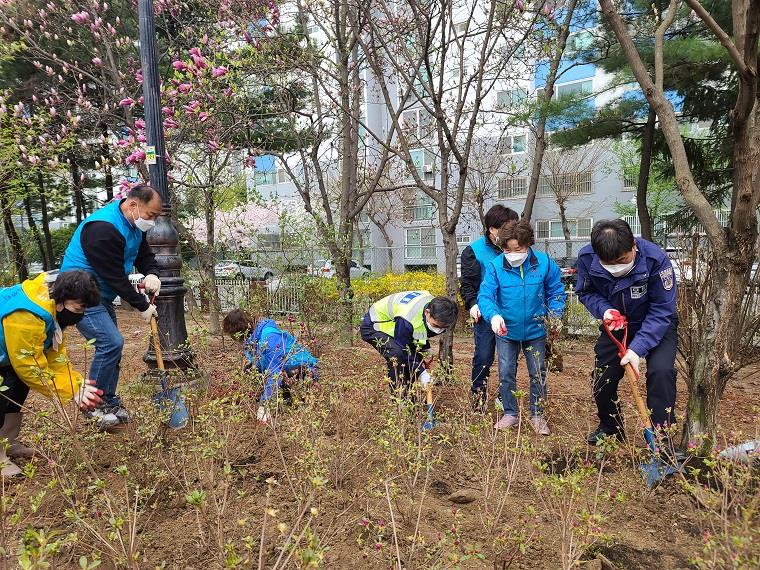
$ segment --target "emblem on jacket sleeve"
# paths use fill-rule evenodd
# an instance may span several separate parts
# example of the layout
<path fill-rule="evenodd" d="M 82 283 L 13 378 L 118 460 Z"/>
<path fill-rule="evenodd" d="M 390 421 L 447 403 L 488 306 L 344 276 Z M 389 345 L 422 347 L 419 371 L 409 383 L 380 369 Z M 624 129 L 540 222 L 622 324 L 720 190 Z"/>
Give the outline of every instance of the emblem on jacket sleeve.
<path fill-rule="evenodd" d="M 670 267 L 658 273 L 662 281 L 663 286 L 665 290 L 672 290 L 674 283 L 674 278 L 673 269 L 674 268 Z"/>

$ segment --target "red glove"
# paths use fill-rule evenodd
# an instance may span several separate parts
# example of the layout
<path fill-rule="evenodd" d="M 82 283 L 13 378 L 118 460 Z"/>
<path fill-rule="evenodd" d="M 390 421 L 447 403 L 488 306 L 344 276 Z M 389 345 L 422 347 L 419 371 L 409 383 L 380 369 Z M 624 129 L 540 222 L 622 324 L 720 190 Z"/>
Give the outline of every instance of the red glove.
<path fill-rule="evenodd" d="M 625 316 L 621 314 L 618 310 L 610 309 L 604 312 L 603 319 L 606 324 L 611 331 L 622 330 L 627 324 L 627 320 Z"/>

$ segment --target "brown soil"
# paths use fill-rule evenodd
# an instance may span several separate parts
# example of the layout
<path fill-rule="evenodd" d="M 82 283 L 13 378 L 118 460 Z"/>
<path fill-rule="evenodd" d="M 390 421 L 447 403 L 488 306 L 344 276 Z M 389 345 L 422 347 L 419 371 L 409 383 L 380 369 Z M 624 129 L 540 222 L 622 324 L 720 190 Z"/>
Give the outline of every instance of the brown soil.
<path fill-rule="evenodd" d="M 393 413 L 380 356 L 360 341 L 350 348 L 338 347 L 326 333 L 320 334 L 324 378 L 316 390 L 301 393 L 308 401 L 280 411 L 278 431 L 255 422 L 256 394 L 235 379 L 242 362 L 235 343 L 202 333 L 203 322 L 187 321 L 199 367 L 208 374 L 210 388 L 191 403 L 193 414 L 219 417 L 231 409 L 247 415 L 228 432 L 215 434 L 227 442 L 206 458 L 192 450 L 193 438 L 202 433 L 209 440 L 199 421 L 182 431 L 143 433 L 140 421 L 119 432 L 89 442 L 98 476 L 115 482 L 114 468 L 124 464 L 141 484 L 155 483 L 137 523 L 137 568 L 223 568 L 222 543 L 230 540 L 239 555 L 250 558 L 239 567 L 258 568 L 262 520 L 267 504 L 278 512 L 268 516 L 261 567 L 273 568 L 290 529 L 311 517 L 310 530 L 300 539 L 299 550 L 308 545 L 323 553 L 322 568 L 398 568 L 391 519 L 395 520 L 403 568 L 561 568 L 558 508 L 542 500 L 533 482 L 542 476 L 535 464 L 553 460 L 558 473 L 582 463 L 600 466 L 598 457 L 584 443 L 585 434 L 597 424 L 588 380 L 593 364 L 592 343 L 569 339 L 564 341 L 564 373 L 549 375 L 551 435 L 541 439 L 522 425 L 522 456 L 516 463 L 508 494 L 497 488 L 486 498 L 487 467 L 515 452 L 515 434 L 493 434 L 494 414 L 484 418 L 469 413 L 468 388 L 471 339 L 462 333 L 455 344 L 455 379 L 436 389 L 436 412 L 441 422 L 427 444 L 427 453 L 440 461 L 420 470 L 417 481 L 406 486 L 407 471 L 399 470 L 397 446 L 389 445 L 396 467 L 389 474 L 381 440 L 389 437 L 388 418 Z M 696 506 L 674 479 L 648 491 L 630 458 L 641 443 L 629 414 L 629 444 L 607 458 L 599 483 L 601 492 L 619 493 L 623 501 L 599 500 L 600 528 L 609 537 L 583 556 L 593 558 L 598 551 L 620 569 L 683 569 L 702 551 L 702 532 Z M 131 311 L 119 310 L 120 327 L 126 340 L 121 385 L 130 408 L 148 414 L 150 390 L 137 390 L 148 329 Z M 755 432 L 758 423 L 752 408 L 760 389 L 758 376 L 748 375 L 729 385 L 722 408 L 722 433 L 733 440 Z M 41 529 L 76 530 L 64 515 L 65 500 L 51 500 L 41 517 L 30 522 Z M 52 567 L 78 567 L 78 556 L 103 549 L 90 538 L 64 550 Z M 37 460 L 38 476 L 15 486 L 14 496 L 32 495 L 52 477 L 51 465 Z M 187 491 L 204 488 L 208 498 L 202 513 L 188 505 Z M 431 556 L 424 558 L 421 544 L 411 556 L 409 536 L 423 536 Z M 84 353 L 72 337 L 70 355 L 80 370 L 84 364 Z M 496 530 L 489 532 L 483 522 L 498 509 L 503 502 Z M 315 470 L 327 476 L 314 490 L 308 479 Z M 686 389 L 679 378 L 678 411 L 684 411 Z M 390 510 L 383 480 L 397 490 Z M 301 550 L 290 559 L 288 567 L 304 567 Z M 519 387 L 527 388 L 524 361 L 519 366 Z M 90 494 L 82 507 L 89 511 L 99 499 Z M 491 474 L 506 482 L 505 463 Z M 25 434 L 39 427 L 39 421 L 28 420 Z M 275 526 L 282 521 L 288 529 L 281 535 Z M 80 469 L 75 476 L 84 482 L 88 474 Z M 246 535 L 253 538 L 249 551 L 244 547 Z M 631 401 L 621 383 L 621 399 Z M 209 401 L 228 398 L 210 409 Z M 498 383 L 491 379 L 490 388 L 495 395 Z M 589 500 L 586 492 L 576 510 Z M 458 491 L 457 504 L 448 498 Z M 308 509 L 299 523 L 300 508 Z M 42 402 L 34 395 L 33 408 Z M 103 568 L 112 566 L 105 556 Z"/>

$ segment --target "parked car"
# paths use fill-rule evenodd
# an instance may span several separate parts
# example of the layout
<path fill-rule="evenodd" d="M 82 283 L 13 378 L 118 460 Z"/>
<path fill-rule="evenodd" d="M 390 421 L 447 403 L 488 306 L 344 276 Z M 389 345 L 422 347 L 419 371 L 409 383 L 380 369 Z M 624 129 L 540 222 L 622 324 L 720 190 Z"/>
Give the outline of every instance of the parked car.
<path fill-rule="evenodd" d="M 561 271 L 561 280 L 566 287 L 571 285 L 575 288 L 577 285 L 577 257 L 561 257 L 557 258 L 554 258 Z"/>
<path fill-rule="evenodd" d="M 269 281 L 275 276 L 275 272 L 271 268 L 248 265 L 232 260 L 224 260 L 217 263 L 214 268 L 215 277 L 220 278 L 238 278 L 255 279 Z"/>
<path fill-rule="evenodd" d="M 673 267 L 677 283 L 688 283 L 693 280 L 694 270 L 691 250 L 688 248 L 671 246 L 664 249 L 670 259 Z M 705 261 L 698 257 L 697 262 L 697 276 L 703 276 L 707 268 Z"/>
<path fill-rule="evenodd" d="M 314 265 L 307 266 L 307 275 L 318 276 L 328 278 L 333 278 L 336 274 L 332 260 L 321 259 L 316 261 Z M 356 279 L 365 277 L 370 274 L 370 270 L 362 266 L 354 260 L 352 260 L 350 270 L 350 279 Z"/>

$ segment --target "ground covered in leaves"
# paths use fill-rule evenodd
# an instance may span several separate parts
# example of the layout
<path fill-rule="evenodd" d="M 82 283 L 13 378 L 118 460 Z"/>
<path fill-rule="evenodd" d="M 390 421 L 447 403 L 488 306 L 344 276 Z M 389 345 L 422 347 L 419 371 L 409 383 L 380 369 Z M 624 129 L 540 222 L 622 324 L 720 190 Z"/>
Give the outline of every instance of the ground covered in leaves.
<path fill-rule="evenodd" d="M 583 438 L 596 424 L 589 383 L 593 359 L 592 344 L 578 339 L 563 339 L 564 372 L 550 374 L 548 415 L 553 434 L 547 438 L 534 435 L 525 418 L 519 430 L 495 433 L 493 409 L 485 416 L 472 414 L 468 400 L 471 338 L 458 332 L 454 376 L 435 389 L 439 425 L 430 435 L 420 432 L 423 411 L 390 398 L 381 357 L 360 341 L 350 348 L 336 344 L 334 331 L 315 332 L 324 372 L 317 388 L 296 387 L 294 406 L 280 408 L 271 426 L 255 422 L 260 378 L 243 374 L 238 345 L 205 332 L 205 321 L 187 318 L 197 363 L 209 382 L 189 397 L 193 421 L 182 431 L 167 431 L 150 400 L 155 388 L 140 381 L 148 330 L 131 312 L 119 310 L 120 326 L 127 343 L 122 370 L 122 394 L 137 420 L 116 434 L 95 433 L 74 413 L 74 430 L 39 397 L 33 397 L 21 437 L 39 450 L 23 481 L 4 485 L 1 537 L 7 566 L 56 568 L 163 568 L 574 568 L 754 568 L 759 562 L 757 474 L 708 461 L 693 464 L 701 471 L 674 477 L 652 490 L 640 478 L 641 439 L 628 403 L 628 443 L 603 450 L 587 448 Z M 749 370 L 729 386 L 721 411 L 722 434 L 729 443 L 757 437 L 758 375 Z M 70 351 L 79 370 L 90 356 L 78 345 Z M 520 387 L 528 389 L 523 362 L 519 374 Z M 80 344 L 75 332 L 69 345 Z M 679 395 L 678 411 L 686 405 Z"/>

